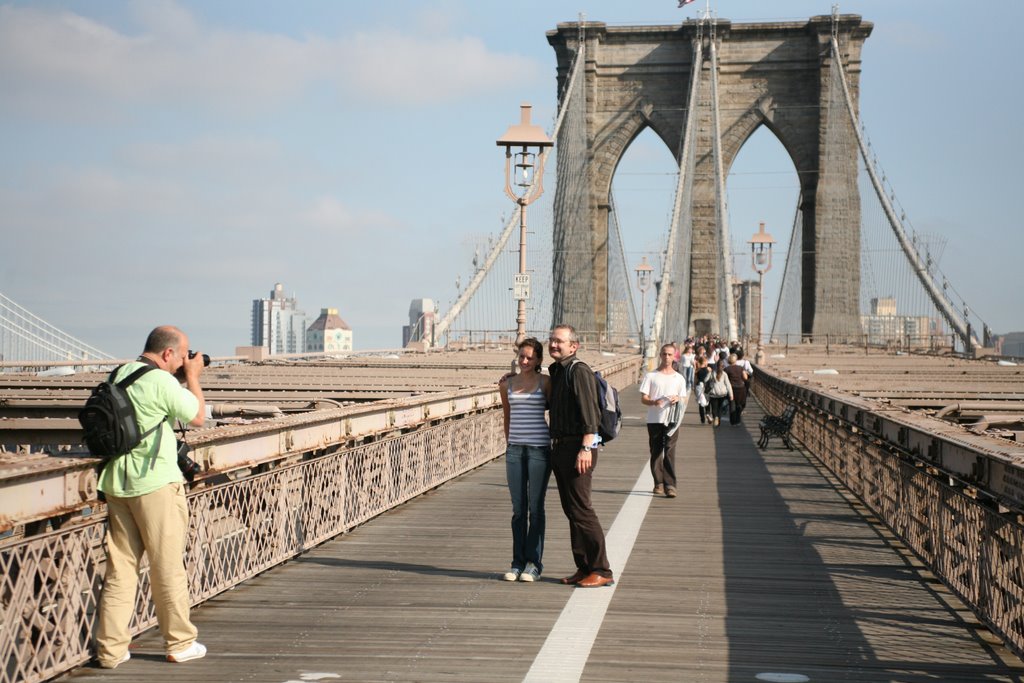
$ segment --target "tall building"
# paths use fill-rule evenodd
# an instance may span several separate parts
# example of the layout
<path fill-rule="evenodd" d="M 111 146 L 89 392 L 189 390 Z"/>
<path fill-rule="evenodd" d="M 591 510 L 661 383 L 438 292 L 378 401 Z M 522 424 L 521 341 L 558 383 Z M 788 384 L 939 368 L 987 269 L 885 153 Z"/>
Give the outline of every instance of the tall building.
<path fill-rule="evenodd" d="M 310 352 L 345 352 L 353 350 L 353 333 L 350 327 L 338 314 L 338 308 L 322 308 L 319 316 L 309 327 L 306 332 L 305 343 L 305 351 Z"/>
<path fill-rule="evenodd" d="M 936 319 L 926 316 L 900 315 L 897 310 L 897 300 L 893 297 L 879 297 L 870 299 L 870 314 L 861 316 L 862 331 L 868 344 L 879 345 L 891 343 L 898 343 L 913 347 L 929 347 L 936 343 L 942 343 L 942 324 Z"/>
<path fill-rule="evenodd" d="M 430 299 L 413 299 L 410 305 L 408 325 L 403 326 L 402 341 L 402 347 L 406 346 L 411 342 L 425 341 L 429 347 L 434 345 L 434 328 L 436 313 L 434 302 Z"/>
<path fill-rule="evenodd" d="M 299 307 L 295 297 L 287 298 L 284 293 L 282 283 L 276 283 L 268 298 L 253 300 L 252 307 L 252 327 L 251 342 L 252 346 L 265 348 L 269 354 L 302 353 L 305 349 L 306 314 Z"/>

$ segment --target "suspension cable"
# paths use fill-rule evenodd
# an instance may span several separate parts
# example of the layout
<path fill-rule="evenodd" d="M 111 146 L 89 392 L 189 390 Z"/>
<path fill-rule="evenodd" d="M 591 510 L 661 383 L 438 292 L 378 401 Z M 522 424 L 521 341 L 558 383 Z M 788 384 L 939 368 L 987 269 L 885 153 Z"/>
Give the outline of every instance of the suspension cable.
<path fill-rule="evenodd" d="M 969 334 L 967 322 L 960 317 L 932 279 L 925 264 L 907 236 L 906 232 L 893 207 L 870 161 L 855 110 L 842 63 L 837 39 L 834 31 L 831 40 L 831 56 L 837 66 L 837 71 L 844 95 L 847 111 L 853 123 L 852 127 L 869 177 L 892 229 L 896 236 L 917 277 L 944 318 L 964 344 L 965 348 L 979 345 L 973 334 Z"/>
<path fill-rule="evenodd" d="M 673 289 L 672 266 L 675 256 L 676 243 L 687 173 L 697 124 L 696 105 L 699 99 L 699 87 L 703 62 L 703 36 L 699 28 L 694 45 L 689 98 L 682 149 L 679 159 L 679 171 L 669 233 L 662 266 L 662 278 L 658 294 L 651 334 L 643 353 L 644 368 L 649 360 L 654 358 L 662 336 L 670 293 Z M 689 291 L 688 277 L 680 283 L 683 290 Z M 680 312 L 684 316 L 689 316 L 689 304 Z M 684 272 L 689 273 L 689 259 L 685 258 Z"/>

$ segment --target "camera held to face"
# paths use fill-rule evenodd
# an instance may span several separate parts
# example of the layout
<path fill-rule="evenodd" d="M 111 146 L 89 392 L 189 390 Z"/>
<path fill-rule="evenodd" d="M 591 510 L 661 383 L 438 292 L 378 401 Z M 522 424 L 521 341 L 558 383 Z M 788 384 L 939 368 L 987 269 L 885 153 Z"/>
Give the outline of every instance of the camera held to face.
<path fill-rule="evenodd" d="M 178 441 L 177 458 L 177 464 L 182 474 L 189 483 L 193 482 L 196 475 L 201 472 L 201 466 L 189 456 L 190 446 L 184 441 Z"/>
<path fill-rule="evenodd" d="M 209 367 L 210 363 L 211 363 L 211 359 L 209 355 L 205 353 L 202 354 L 204 367 Z M 189 359 L 194 358 L 197 354 L 197 352 L 189 349 L 188 355 Z"/>

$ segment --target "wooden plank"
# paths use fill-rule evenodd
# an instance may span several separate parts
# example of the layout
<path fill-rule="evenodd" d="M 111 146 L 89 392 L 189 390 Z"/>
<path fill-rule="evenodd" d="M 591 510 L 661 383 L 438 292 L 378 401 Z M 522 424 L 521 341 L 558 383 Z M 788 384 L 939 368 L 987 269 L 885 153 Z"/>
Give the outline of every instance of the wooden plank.
<path fill-rule="evenodd" d="M 700 426 L 692 401 L 679 442 L 680 497 L 653 499 L 624 571 L 620 571 L 612 602 L 582 676 L 585 681 L 753 681 L 758 673 L 798 673 L 814 681 L 1017 681 L 1023 666 L 989 637 L 942 587 L 922 573 L 889 535 L 868 523 L 858 510 L 801 452 L 755 449 L 757 405 L 749 406 L 744 428 Z M 499 581 L 510 561 L 509 504 L 502 459 L 474 471 L 202 606 L 193 614 L 210 654 L 204 660 L 183 665 L 164 664 L 158 634 L 148 633 L 136 641 L 132 660 L 113 672 L 81 668 L 63 681 L 299 681 L 303 673 L 334 673 L 343 681 L 520 681 L 574 589 L 559 585 L 556 578 L 573 572 L 566 527 L 553 482 L 548 494 L 545 575 L 535 585 Z M 634 387 L 622 391 L 627 415 L 621 436 L 600 454 L 595 483 L 595 507 L 607 530 L 627 496 L 652 495 L 631 490 L 648 457 L 643 409 Z"/>

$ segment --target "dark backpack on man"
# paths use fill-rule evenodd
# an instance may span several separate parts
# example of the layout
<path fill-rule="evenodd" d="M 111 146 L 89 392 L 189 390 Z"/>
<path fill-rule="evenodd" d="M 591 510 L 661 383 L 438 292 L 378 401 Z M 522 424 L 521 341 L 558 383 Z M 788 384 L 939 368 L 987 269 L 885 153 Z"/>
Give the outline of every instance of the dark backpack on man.
<path fill-rule="evenodd" d="M 603 443 L 609 442 L 618 436 L 621 426 L 621 410 L 617 388 L 611 387 L 598 371 L 594 371 L 599 407 L 600 419 L 598 427 L 598 433 Z M 583 363 L 577 359 L 570 365 L 570 370 L 578 363 Z M 567 380 L 569 375 L 567 372 Z"/>
<path fill-rule="evenodd" d="M 93 456 L 107 459 L 129 453 L 145 438 L 159 427 L 161 422 L 143 434 L 139 428 L 135 408 L 127 393 L 127 388 L 145 373 L 156 368 L 145 364 L 117 383 L 114 379 L 121 366 L 112 371 L 107 380 L 97 385 L 93 390 L 83 409 L 79 413 L 78 418 L 84 430 L 84 440 Z"/>

